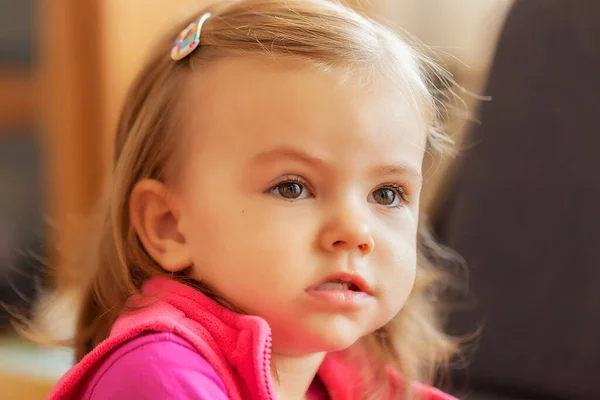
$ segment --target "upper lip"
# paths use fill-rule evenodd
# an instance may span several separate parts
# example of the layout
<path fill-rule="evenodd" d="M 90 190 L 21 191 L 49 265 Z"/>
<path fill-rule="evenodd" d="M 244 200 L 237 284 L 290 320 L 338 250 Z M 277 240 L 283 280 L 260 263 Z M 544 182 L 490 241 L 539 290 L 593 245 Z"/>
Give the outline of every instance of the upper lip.
<path fill-rule="evenodd" d="M 359 274 L 355 273 L 350 273 L 340 272 L 328 276 L 315 285 L 310 288 L 314 289 L 325 283 L 339 280 L 344 282 L 348 282 L 355 285 L 358 289 L 358 291 L 363 292 L 372 295 L 373 291 L 371 286 L 364 277 Z"/>

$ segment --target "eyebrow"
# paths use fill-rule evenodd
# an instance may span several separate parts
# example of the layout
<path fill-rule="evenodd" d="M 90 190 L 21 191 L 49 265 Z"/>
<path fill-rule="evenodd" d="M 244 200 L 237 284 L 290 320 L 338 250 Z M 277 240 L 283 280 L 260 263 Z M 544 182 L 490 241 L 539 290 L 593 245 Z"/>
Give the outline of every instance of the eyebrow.
<path fill-rule="evenodd" d="M 423 179 L 421 171 L 417 169 L 412 166 L 405 164 L 397 164 L 393 165 L 388 165 L 374 168 L 374 174 L 385 176 L 394 175 L 407 175 L 414 179 L 418 181 L 422 181 Z"/>
<path fill-rule="evenodd" d="M 293 159 L 315 166 L 322 166 L 326 165 L 326 162 L 317 156 L 308 153 L 297 148 L 286 146 L 281 146 L 258 154 L 251 158 L 253 162 L 267 162 L 281 157 Z M 393 164 L 375 167 L 372 171 L 373 175 L 385 176 L 396 175 L 403 175 L 408 176 L 418 181 L 423 181 L 421 170 L 404 163 L 397 163 Z"/>
<path fill-rule="evenodd" d="M 253 162 L 264 162 L 283 157 L 288 158 L 295 159 L 303 162 L 309 164 L 317 166 L 323 165 L 326 163 L 321 159 L 314 155 L 312 155 L 294 147 L 282 146 L 258 154 L 251 158 Z"/>

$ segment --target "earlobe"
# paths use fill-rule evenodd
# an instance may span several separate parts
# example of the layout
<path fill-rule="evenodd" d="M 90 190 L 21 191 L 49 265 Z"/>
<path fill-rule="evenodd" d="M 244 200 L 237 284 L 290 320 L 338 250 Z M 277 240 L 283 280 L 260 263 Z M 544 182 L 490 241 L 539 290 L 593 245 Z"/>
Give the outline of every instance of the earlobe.
<path fill-rule="evenodd" d="M 181 233 L 178 228 L 179 222 L 179 214 L 175 199 L 171 196 L 167 187 L 164 183 L 155 180 L 147 179 L 137 183 L 131 193 L 129 204 L 130 219 L 134 229 L 146 251 L 165 271 L 172 272 L 181 271 L 190 266 L 192 262 L 185 237 Z"/>

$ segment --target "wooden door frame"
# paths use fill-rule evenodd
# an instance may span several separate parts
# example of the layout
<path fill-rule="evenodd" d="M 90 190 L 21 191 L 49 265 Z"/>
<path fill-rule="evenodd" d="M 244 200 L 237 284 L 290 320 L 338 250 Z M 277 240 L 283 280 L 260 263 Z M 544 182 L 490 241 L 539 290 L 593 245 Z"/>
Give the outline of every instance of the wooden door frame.
<path fill-rule="evenodd" d="M 15 127 L 17 128 L 30 125 L 35 116 L 35 106 L 34 102 L 35 96 L 35 81 L 29 69 L 25 67 L 21 68 L 11 67 L 0 67 L 0 126 L 1 128 L 0 133 L 11 132 L 11 128 Z"/>
<path fill-rule="evenodd" d="M 49 226 L 49 265 L 52 272 L 51 286 L 58 289 L 71 286 L 75 281 L 80 270 L 71 256 L 76 253 L 77 240 L 81 233 L 80 229 L 83 218 L 89 214 L 99 194 L 105 163 L 104 134 L 105 136 L 104 91 L 103 87 L 101 0 L 40 0 L 38 11 L 39 66 L 38 73 L 40 88 L 38 96 L 44 175 L 47 191 L 47 211 Z"/>

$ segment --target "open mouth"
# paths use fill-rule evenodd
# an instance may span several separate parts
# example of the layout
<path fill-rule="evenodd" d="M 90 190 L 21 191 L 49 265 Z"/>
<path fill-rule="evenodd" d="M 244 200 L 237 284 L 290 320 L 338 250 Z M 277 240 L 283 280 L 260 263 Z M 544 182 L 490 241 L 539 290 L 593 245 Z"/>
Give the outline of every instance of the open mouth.
<path fill-rule="evenodd" d="M 367 306 L 374 298 L 373 292 L 367 281 L 361 276 L 357 274 L 337 273 L 326 278 L 320 283 L 308 289 L 307 293 L 311 296 L 329 307 L 345 309 L 360 309 Z"/>
<path fill-rule="evenodd" d="M 357 285 L 351 282 L 341 280 L 337 278 L 337 280 L 328 281 L 316 287 L 314 290 L 320 291 L 331 290 L 350 291 L 359 292 L 361 291 Z"/>

